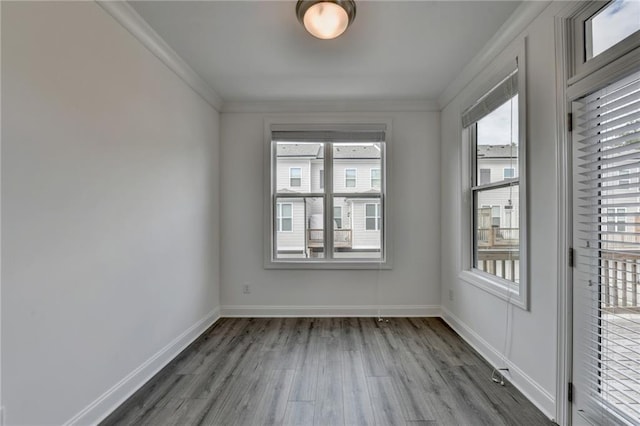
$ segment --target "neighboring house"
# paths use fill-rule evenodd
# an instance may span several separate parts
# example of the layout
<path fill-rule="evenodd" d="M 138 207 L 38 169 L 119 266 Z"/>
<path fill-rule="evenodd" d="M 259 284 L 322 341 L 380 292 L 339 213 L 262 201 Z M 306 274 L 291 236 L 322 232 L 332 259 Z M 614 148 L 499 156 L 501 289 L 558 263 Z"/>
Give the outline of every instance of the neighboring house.
<path fill-rule="evenodd" d="M 616 208 L 607 208 L 608 200 L 601 201 L 601 208 L 604 215 L 602 219 L 603 230 L 622 233 L 626 231 L 628 226 L 635 226 L 640 223 L 636 214 L 640 211 L 640 196 L 637 185 L 640 180 L 640 170 L 637 166 L 637 160 L 627 160 L 631 167 L 609 172 L 607 186 L 618 186 L 618 188 L 607 192 L 608 196 L 613 195 L 616 201 Z M 482 199 L 478 200 L 479 216 L 478 224 L 480 229 L 497 227 L 504 236 L 519 228 L 518 186 L 491 191 L 487 191 Z M 482 184 L 518 176 L 518 145 L 478 145 L 478 183 Z M 638 235 L 625 234 L 613 234 L 608 240 L 639 243 Z M 617 207 L 625 203 L 628 207 Z M 632 229 L 631 233 L 638 232 Z"/>
<path fill-rule="evenodd" d="M 477 256 L 479 267 L 483 270 L 513 281 L 519 281 L 520 260 L 519 251 L 519 187 L 516 185 L 484 191 L 478 195 L 477 206 L 478 216 L 475 223 L 477 230 L 478 251 Z M 477 145 L 477 181 L 479 185 L 491 183 L 517 177 L 519 173 L 518 162 L 518 147 L 515 143 L 510 145 Z"/>
<path fill-rule="evenodd" d="M 505 230 L 511 230 L 519 228 L 518 221 L 519 213 L 518 198 L 519 200 L 518 186 L 483 192 L 483 198 L 478 200 L 479 214 L 479 228 L 497 227 Z M 518 176 L 518 145 L 478 145 L 478 154 L 478 184 L 484 184 Z"/>
<path fill-rule="evenodd" d="M 381 247 L 382 209 L 379 196 L 382 183 L 380 148 L 375 144 L 364 144 L 334 145 L 333 160 L 333 192 L 340 194 L 358 194 L 359 198 L 339 197 L 334 198 L 333 218 L 335 251 L 343 253 L 356 253 L 379 252 Z M 316 256 L 323 251 L 322 237 L 324 225 L 323 197 L 288 198 L 280 197 L 276 204 L 277 247 L 279 255 L 285 255 L 311 257 Z M 312 143 L 278 143 L 277 150 L 276 185 L 279 193 L 324 193 L 323 145 Z M 371 198 L 361 197 L 369 193 L 373 194 Z"/>

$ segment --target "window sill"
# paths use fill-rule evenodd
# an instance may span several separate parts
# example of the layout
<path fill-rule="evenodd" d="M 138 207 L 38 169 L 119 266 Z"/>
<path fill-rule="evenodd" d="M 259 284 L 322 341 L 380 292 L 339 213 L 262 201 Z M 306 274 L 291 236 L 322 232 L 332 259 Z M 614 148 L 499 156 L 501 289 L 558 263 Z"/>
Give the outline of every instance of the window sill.
<path fill-rule="evenodd" d="M 334 260 L 332 261 L 266 261 L 263 268 L 268 269 L 297 270 L 392 270 L 392 264 L 389 260 L 385 262 L 359 261 L 350 260 L 346 261 Z"/>
<path fill-rule="evenodd" d="M 460 272 L 459 278 L 465 282 L 475 286 L 491 294 L 496 297 L 516 306 L 524 310 L 528 310 L 527 301 L 525 296 L 519 292 L 518 285 L 511 282 L 474 269 L 474 270 Z"/>

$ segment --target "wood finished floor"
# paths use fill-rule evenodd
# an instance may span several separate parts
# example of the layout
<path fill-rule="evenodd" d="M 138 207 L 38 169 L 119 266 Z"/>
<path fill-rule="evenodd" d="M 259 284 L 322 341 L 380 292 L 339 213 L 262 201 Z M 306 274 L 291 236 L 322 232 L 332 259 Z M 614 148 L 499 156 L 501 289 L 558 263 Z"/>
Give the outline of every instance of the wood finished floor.
<path fill-rule="evenodd" d="M 106 419 L 101 425 L 320 425 L 324 426 L 343 425 L 549 425 L 553 424 L 519 392 L 508 383 L 503 387 L 490 381 L 492 368 L 467 344 L 439 318 L 389 318 L 389 322 L 379 322 L 373 318 L 282 318 L 238 319 L 226 318 L 220 320 L 140 390 Z"/>

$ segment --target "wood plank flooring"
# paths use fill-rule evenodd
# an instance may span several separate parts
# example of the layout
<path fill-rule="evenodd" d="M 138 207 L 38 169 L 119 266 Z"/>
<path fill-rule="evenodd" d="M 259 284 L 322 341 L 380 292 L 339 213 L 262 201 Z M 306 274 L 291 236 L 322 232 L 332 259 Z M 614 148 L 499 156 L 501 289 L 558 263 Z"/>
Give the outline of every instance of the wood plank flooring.
<path fill-rule="evenodd" d="M 490 381 L 492 368 L 468 345 L 439 318 L 393 318 L 380 322 L 373 318 L 278 318 L 240 319 L 224 318 L 219 321 L 104 421 L 102 426 L 119 425 L 304 425 L 332 426 L 337 425 L 549 425 L 553 424 L 519 392 L 508 383 L 503 387 Z"/>

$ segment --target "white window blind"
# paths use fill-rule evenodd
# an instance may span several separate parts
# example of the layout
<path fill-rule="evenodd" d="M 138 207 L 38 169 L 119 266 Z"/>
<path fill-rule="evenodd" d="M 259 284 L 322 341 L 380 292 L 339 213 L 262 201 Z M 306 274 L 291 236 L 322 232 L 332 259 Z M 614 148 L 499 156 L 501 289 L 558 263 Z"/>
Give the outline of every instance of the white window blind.
<path fill-rule="evenodd" d="M 580 373 L 576 378 L 576 401 L 580 411 L 600 424 L 640 423 L 640 200 L 640 72 L 583 98 L 574 105 L 573 109 L 576 120 L 574 156 L 577 171 L 575 175 L 576 235 L 579 248 L 574 290 L 575 309 L 580 315 L 574 317 L 574 327 L 578 327 L 575 351 L 581 351 Z"/>
<path fill-rule="evenodd" d="M 516 68 L 498 84 L 471 106 L 464 111 L 462 115 L 462 126 L 465 128 L 478 121 L 495 110 L 518 93 L 518 69 Z"/>

